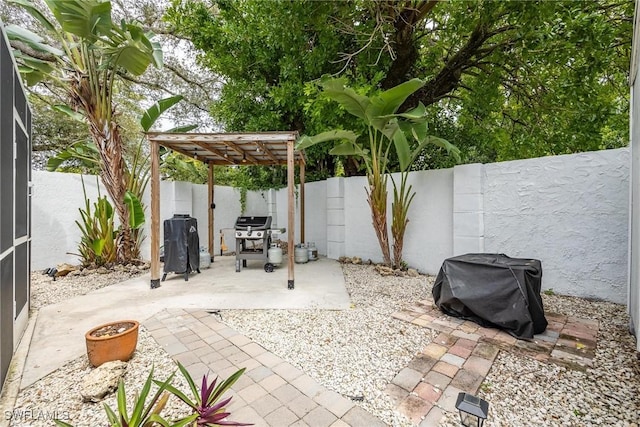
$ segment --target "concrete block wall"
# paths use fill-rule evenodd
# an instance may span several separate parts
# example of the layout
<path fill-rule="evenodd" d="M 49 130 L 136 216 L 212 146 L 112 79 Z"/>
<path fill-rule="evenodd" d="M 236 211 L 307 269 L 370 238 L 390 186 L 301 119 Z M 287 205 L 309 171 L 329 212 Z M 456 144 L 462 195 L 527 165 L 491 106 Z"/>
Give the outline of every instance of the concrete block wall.
<path fill-rule="evenodd" d="M 453 191 L 454 169 L 444 169 L 442 170 L 421 171 L 411 173 L 408 182 L 416 193 L 408 214 L 409 220 L 405 234 L 403 250 L 403 257 L 410 266 L 431 274 L 437 274 L 444 259 L 453 255 L 453 231 L 454 227 L 453 204 Z M 390 214 L 391 206 L 387 206 Z M 393 194 L 390 187 L 390 194 Z"/>
<path fill-rule="evenodd" d="M 484 247 L 487 252 L 501 252 L 513 257 L 536 258 L 542 260 L 544 288 L 563 294 L 605 299 L 625 304 L 627 297 L 629 223 L 629 188 L 630 158 L 628 148 L 498 163 L 484 165 L 484 222 L 485 230 Z"/>
<path fill-rule="evenodd" d="M 566 294 L 604 299 L 624 303 L 627 298 L 629 215 L 629 149 L 620 149 L 482 165 L 463 165 L 443 170 L 411 172 L 409 182 L 417 193 L 410 209 L 403 254 L 407 264 L 425 273 L 436 274 L 445 258 L 470 252 L 504 253 L 510 256 L 541 259 L 543 267 L 543 288 Z M 366 197 L 366 177 L 336 178 L 306 184 L 305 240 L 315 242 L 320 254 L 336 259 L 342 256 L 357 256 L 380 263 L 382 258 Z M 83 201 L 79 175 L 36 172 L 34 176 L 33 221 L 33 269 L 42 269 L 64 261 L 77 263 L 77 258 L 66 253 L 75 251 L 79 236 L 74 220 Z M 161 218 L 166 219 L 177 213 L 188 213 L 197 218 L 202 247 L 207 245 L 207 186 L 183 183 L 161 182 Z M 288 195 L 285 189 L 247 193 L 246 215 L 272 215 L 275 226 L 288 228 Z M 221 229 L 231 229 L 240 213 L 240 191 L 233 188 L 215 186 L 215 255 L 219 254 Z M 295 206 L 295 243 L 300 242 L 300 191 L 296 187 Z M 95 178 L 85 179 L 89 196 L 95 200 Z M 233 231 L 224 232 L 226 245 L 231 249 L 234 244 Z M 143 249 L 143 256 L 149 257 L 149 238 Z M 389 218 L 393 191 L 389 180 Z"/>
<path fill-rule="evenodd" d="M 101 195 L 107 195 L 106 190 L 96 180 L 96 176 L 83 176 L 76 174 L 58 173 L 42 171 L 33 171 L 33 213 L 32 270 L 41 270 L 62 263 L 78 264 L 77 246 L 81 236 L 75 221 L 80 219 L 79 208 L 85 206 L 81 179 L 84 179 L 87 195 L 92 204 L 97 198 L 99 187 Z M 190 214 L 198 220 L 198 232 L 201 246 L 208 247 L 208 203 L 207 186 L 182 182 L 162 181 L 160 187 L 161 242 L 163 238 L 162 221 L 171 217 L 175 214 Z M 214 255 L 220 254 L 220 229 L 233 228 L 236 219 L 240 214 L 240 191 L 230 187 L 216 186 L 214 191 L 216 207 L 214 221 Z M 143 197 L 146 207 L 145 240 L 142 247 L 142 257 L 148 260 L 150 256 L 150 216 L 149 211 L 150 199 L 148 190 Z M 230 249 L 234 246 L 233 231 L 225 231 L 225 242 Z M 256 206 L 263 197 L 254 194 L 251 199 Z"/>
<path fill-rule="evenodd" d="M 454 255 L 469 253 L 484 253 L 484 219 L 483 164 L 469 164 L 469 165 L 454 166 L 453 193 L 453 251 Z"/>
<path fill-rule="evenodd" d="M 326 181 L 326 255 L 332 259 L 337 259 L 346 255 L 345 248 L 345 205 L 344 178 L 339 177 L 337 178 L 331 178 Z"/>

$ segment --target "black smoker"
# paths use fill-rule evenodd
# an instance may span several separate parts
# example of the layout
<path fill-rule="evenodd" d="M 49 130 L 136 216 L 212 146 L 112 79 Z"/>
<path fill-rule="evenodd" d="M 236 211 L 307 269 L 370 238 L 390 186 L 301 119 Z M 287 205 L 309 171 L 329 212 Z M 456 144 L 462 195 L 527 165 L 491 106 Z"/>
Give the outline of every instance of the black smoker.
<path fill-rule="evenodd" d="M 236 272 L 240 272 L 242 267 L 246 267 L 246 260 L 259 260 L 266 263 L 268 260 L 268 251 L 271 239 L 271 228 L 272 216 L 242 216 L 237 218 L 235 225 L 236 251 Z"/>
<path fill-rule="evenodd" d="M 200 273 L 199 266 L 199 238 L 197 230 L 197 220 L 189 215 L 183 215 L 177 214 L 172 218 L 164 221 L 164 272 L 162 282 L 166 279 L 167 273 L 172 272 L 183 274 L 186 282 L 188 279 L 188 274 L 193 271 Z"/>

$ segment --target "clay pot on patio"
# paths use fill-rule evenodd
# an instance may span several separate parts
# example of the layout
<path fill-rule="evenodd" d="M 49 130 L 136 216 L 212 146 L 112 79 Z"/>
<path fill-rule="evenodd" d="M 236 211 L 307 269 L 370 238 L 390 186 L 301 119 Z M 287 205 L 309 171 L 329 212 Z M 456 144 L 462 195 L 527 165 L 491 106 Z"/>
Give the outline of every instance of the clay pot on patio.
<path fill-rule="evenodd" d="M 108 361 L 120 360 L 125 362 L 131 359 L 136 348 L 138 338 L 139 322 L 132 320 L 122 320 L 101 325 L 89 330 L 85 335 L 88 359 L 92 366 L 97 367 Z"/>

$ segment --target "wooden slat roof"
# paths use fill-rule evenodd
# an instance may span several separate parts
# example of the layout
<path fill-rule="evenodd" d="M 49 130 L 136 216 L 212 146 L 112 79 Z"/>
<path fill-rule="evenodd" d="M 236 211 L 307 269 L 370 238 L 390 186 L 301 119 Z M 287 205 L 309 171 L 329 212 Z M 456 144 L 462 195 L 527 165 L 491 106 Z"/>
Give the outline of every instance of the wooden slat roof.
<path fill-rule="evenodd" d="M 294 144 L 298 136 L 298 131 L 282 132 L 232 133 L 173 133 L 151 132 L 147 133 L 147 138 L 165 147 L 203 162 L 219 165 L 287 165 L 287 145 L 291 140 Z M 296 163 L 305 162 L 304 153 L 296 151 L 294 155 Z"/>

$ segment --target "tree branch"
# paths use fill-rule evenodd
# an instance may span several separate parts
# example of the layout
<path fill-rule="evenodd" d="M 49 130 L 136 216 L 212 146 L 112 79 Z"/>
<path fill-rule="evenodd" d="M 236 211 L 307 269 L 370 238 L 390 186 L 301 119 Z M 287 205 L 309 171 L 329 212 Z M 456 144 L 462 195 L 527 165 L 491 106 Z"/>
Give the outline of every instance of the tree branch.
<path fill-rule="evenodd" d="M 386 6 L 394 11 L 393 15 L 394 19 L 393 23 L 394 31 L 392 47 L 394 55 L 394 59 L 381 86 L 386 89 L 396 86 L 406 80 L 419 57 L 415 34 L 416 27 L 418 23 L 424 20 L 433 9 L 439 0 L 422 0 L 414 7 L 410 1 L 399 7 L 392 1 L 387 2 Z"/>
<path fill-rule="evenodd" d="M 48 62 L 57 62 L 57 57 L 52 54 L 48 54 L 44 52 L 38 51 L 32 48 L 25 43 L 17 40 L 11 40 L 10 44 L 12 48 L 21 52 L 24 54 L 37 59 Z"/>
<path fill-rule="evenodd" d="M 458 87 L 463 73 L 470 68 L 475 67 L 480 64 L 480 60 L 489 55 L 498 48 L 504 48 L 512 44 L 513 41 L 509 41 L 483 48 L 485 42 L 496 35 L 510 30 L 513 27 L 507 26 L 492 30 L 490 30 L 489 25 L 479 21 L 465 44 L 457 53 L 450 58 L 437 75 L 430 80 L 420 89 L 413 94 L 404 104 L 402 110 L 414 107 L 420 102 L 426 105 L 433 104 Z"/>

